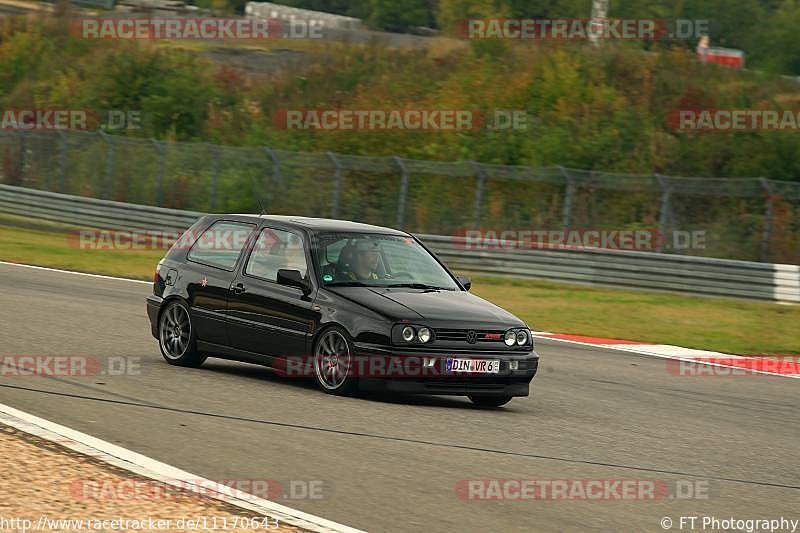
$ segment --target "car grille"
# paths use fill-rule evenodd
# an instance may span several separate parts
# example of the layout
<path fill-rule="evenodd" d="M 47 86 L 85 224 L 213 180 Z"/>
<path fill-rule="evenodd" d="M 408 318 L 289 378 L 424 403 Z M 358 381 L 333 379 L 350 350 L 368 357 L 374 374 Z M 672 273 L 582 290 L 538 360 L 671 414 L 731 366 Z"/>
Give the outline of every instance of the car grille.
<path fill-rule="evenodd" d="M 463 342 L 467 343 L 467 336 L 470 331 L 475 331 L 476 335 L 476 343 L 487 342 L 502 342 L 504 331 L 500 330 L 475 330 L 453 329 L 435 329 L 435 338 L 440 341 Z M 489 335 L 500 336 L 495 338 L 490 338 Z"/>

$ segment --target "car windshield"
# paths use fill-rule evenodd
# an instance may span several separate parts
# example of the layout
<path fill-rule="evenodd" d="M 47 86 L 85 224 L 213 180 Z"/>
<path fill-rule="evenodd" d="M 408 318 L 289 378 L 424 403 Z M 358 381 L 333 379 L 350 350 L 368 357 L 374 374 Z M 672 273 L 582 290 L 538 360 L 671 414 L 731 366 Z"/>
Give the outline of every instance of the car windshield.
<path fill-rule="evenodd" d="M 458 285 L 444 268 L 427 250 L 411 237 L 394 235 L 350 233 L 326 233 L 319 236 L 318 268 L 323 286 L 355 286 L 413 288 L 428 290 L 458 290 Z"/>

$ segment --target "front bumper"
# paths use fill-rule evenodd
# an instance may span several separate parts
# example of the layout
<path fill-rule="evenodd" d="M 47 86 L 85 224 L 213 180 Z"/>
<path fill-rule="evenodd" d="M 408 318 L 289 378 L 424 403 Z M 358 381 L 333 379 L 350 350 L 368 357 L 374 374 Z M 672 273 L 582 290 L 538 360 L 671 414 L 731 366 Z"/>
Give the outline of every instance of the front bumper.
<path fill-rule="evenodd" d="M 538 370 L 540 356 L 533 350 L 525 352 L 481 352 L 473 353 L 450 351 L 446 353 L 415 352 L 390 350 L 356 343 L 354 353 L 357 357 L 382 359 L 384 363 L 376 368 L 395 370 L 375 375 L 368 373 L 359 376 L 359 386 L 362 390 L 369 391 L 399 392 L 413 394 L 456 395 L 503 395 L 513 397 L 528 396 L 531 382 Z M 476 359 L 500 359 L 500 372 L 493 374 L 475 374 L 453 373 L 446 371 L 446 361 L 448 357 L 454 357 Z M 423 368 L 414 364 L 408 364 L 409 358 L 424 364 L 434 366 Z M 516 369 L 511 369 L 511 361 L 516 362 Z"/>

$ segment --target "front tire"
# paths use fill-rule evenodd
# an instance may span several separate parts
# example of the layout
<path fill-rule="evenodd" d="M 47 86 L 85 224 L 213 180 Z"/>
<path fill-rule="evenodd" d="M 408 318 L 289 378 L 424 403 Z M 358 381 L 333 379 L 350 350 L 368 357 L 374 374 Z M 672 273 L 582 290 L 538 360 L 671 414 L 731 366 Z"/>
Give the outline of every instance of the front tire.
<path fill-rule="evenodd" d="M 344 396 L 353 394 L 356 390 L 358 385 L 357 377 L 353 376 L 353 367 L 352 344 L 347 333 L 339 327 L 332 327 L 322 332 L 315 343 L 314 350 L 314 375 L 318 385 L 325 393 Z"/>
<path fill-rule="evenodd" d="M 196 351 L 196 335 L 187 306 L 179 301 L 172 301 L 164 308 L 159 318 L 159 344 L 162 355 L 168 363 L 176 366 L 199 367 L 207 358 Z"/>
<path fill-rule="evenodd" d="M 476 405 L 482 407 L 499 407 L 508 403 L 513 397 L 506 395 L 468 395 L 469 399 Z"/>

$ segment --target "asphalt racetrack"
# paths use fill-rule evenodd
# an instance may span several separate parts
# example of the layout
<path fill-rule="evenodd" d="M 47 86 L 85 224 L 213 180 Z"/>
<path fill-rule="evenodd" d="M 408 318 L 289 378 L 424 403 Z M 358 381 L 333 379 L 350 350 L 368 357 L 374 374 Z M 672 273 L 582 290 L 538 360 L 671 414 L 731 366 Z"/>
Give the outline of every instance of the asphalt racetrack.
<path fill-rule="evenodd" d="M 475 409 L 466 398 L 385 396 L 362 398 L 331 397 L 315 389 L 310 382 L 277 378 L 269 369 L 211 359 L 200 370 L 167 366 L 149 332 L 144 299 L 152 288 L 146 284 L 0 265 L 3 355 L 78 355 L 141 358 L 133 375 L 57 377 L 3 375 L 0 379 L 0 402 L 106 440 L 210 479 L 322 480 L 325 490 L 321 499 L 277 500 L 283 504 L 358 528 L 373 531 L 662 531 L 661 518 L 670 516 L 677 531 L 679 516 L 749 519 L 799 518 L 800 486 L 798 380 L 770 376 L 682 377 L 670 373 L 664 360 L 629 354 L 538 342 L 542 363 L 529 398 L 516 399 L 503 409 Z M 607 480 L 655 480 L 668 483 L 707 481 L 708 499 L 662 498 L 656 501 L 587 501 L 583 500 L 465 501 L 455 493 L 459 481 L 468 479 Z"/>

